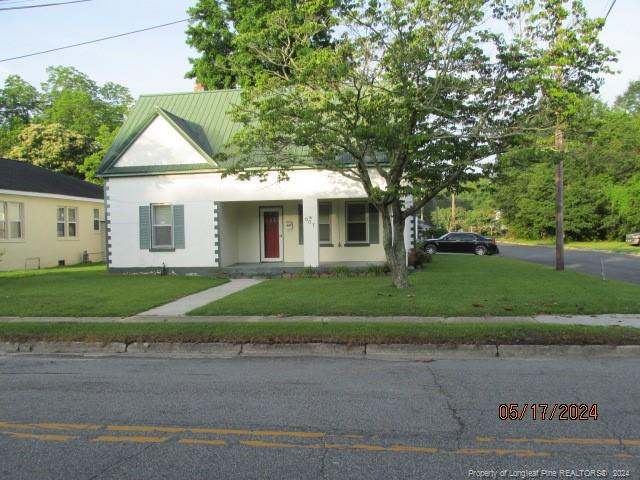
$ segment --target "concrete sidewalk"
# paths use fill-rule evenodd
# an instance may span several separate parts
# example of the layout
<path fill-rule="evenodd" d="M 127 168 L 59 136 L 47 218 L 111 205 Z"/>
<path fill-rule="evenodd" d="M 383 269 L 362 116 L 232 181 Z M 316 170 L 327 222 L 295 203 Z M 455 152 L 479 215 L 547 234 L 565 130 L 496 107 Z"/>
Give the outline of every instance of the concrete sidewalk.
<path fill-rule="evenodd" d="M 179 299 L 175 301 L 159 306 L 136 315 L 136 317 L 160 317 L 183 316 L 188 312 L 195 309 L 259 283 L 263 280 L 259 279 L 230 279 L 229 282 Z"/>
<path fill-rule="evenodd" d="M 490 323 L 533 323 L 548 324 L 618 326 L 624 326 L 640 328 L 640 314 L 577 315 L 555 315 L 488 317 L 426 317 L 404 316 L 381 316 L 377 317 L 357 316 L 289 316 L 285 317 L 275 316 L 187 316 L 183 314 L 152 315 L 147 314 L 128 317 L 0 317 L 0 322 L 41 322 L 50 323 L 69 322 L 92 323 L 151 323 L 155 322 L 170 323 L 206 322 L 273 323 L 309 322 L 316 323 L 340 323 L 351 322 L 374 323 L 462 323 L 467 322 Z M 188 310 L 198 307 L 189 305 Z M 150 311 L 158 310 L 163 307 L 159 307 Z"/>

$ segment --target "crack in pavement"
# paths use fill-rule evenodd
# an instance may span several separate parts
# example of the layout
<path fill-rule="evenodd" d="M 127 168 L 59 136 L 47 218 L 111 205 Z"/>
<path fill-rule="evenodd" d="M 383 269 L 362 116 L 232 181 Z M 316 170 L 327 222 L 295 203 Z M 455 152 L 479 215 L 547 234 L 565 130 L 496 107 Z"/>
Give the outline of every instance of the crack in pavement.
<path fill-rule="evenodd" d="M 462 435 L 466 427 L 464 422 L 459 414 L 457 410 L 452 404 L 452 399 L 450 395 L 446 392 L 443 386 L 439 381 L 435 372 L 429 364 L 427 364 L 426 367 L 432 377 L 434 383 L 440 394 L 441 394 L 445 401 L 446 406 L 452 416 L 456 422 L 458 426 L 458 430 L 456 434 L 456 441 L 459 448 L 460 444 Z"/>
<path fill-rule="evenodd" d="M 123 464 L 141 455 L 153 447 L 158 446 L 162 444 L 152 443 L 154 444 L 149 444 L 140 450 L 140 451 L 125 457 L 121 458 L 110 465 L 106 467 L 99 472 L 88 478 L 87 480 L 94 480 L 100 477 L 105 473 L 110 470 Z"/>

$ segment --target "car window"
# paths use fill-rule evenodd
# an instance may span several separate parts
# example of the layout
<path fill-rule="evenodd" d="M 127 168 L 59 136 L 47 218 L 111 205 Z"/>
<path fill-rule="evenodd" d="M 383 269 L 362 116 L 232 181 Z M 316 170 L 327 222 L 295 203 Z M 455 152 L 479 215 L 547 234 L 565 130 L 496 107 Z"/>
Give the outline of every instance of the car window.
<path fill-rule="evenodd" d="M 458 241 L 462 240 L 462 236 L 461 234 L 453 233 L 447 237 L 447 240 L 454 241 Z"/>
<path fill-rule="evenodd" d="M 476 235 L 472 234 L 463 234 L 461 240 L 466 241 L 475 241 L 476 239 Z"/>

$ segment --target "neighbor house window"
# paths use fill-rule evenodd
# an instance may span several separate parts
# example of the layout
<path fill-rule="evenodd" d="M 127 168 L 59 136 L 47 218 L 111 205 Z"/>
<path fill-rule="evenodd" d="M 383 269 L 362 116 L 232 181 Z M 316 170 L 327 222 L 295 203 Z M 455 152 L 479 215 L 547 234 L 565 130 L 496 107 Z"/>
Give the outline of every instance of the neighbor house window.
<path fill-rule="evenodd" d="M 65 207 L 57 207 L 57 237 L 66 237 L 66 211 Z"/>
<path fill-rule="evenodd" d="M 99 232 L 100 230 L 100 209 L 95 208 L 97 209 L 93 209 L 93 227 L 94 231 Z"/>
<path fill-rule="evenodd" d="M 319 240 L 320 243 L 327 244 L 331 244 L 331 220 L 332 206 L 330 202 L 319 202 L 318 209 Z"/>
<path fill-rule="evenodd" d="M 57 237 L 62 238 L 66 237 L 73 238 L 78 237 L 78 209 L 75 207 L 57 207 Z"/>
<path fill-rule="evenodd" d="M 75 237 L 78 235 L 77 214 L 77 208 L 68 208 L 67 211 L 68 220 L 67 225 L 67 233 L 69 237 Z"/>
<path fill-rule="evenodd" d="M 24 235 L 23 231 L 24 227 L 23 212 L 23 204 L 14 202 L 0 202 L 0 239 L 22 239 Z"/>
<path fill-rule="evenodd" d="M 173 248 L 173 210 L 171 205 L 151 205 L 152 240 L 151 244 L 152 248 Z"/>
<path fill-rule="evenodd" d="M 368 243 L 368 204 L 364 202 L 348 202 L 346 205 L 346 239 L 347 243 Z"/>

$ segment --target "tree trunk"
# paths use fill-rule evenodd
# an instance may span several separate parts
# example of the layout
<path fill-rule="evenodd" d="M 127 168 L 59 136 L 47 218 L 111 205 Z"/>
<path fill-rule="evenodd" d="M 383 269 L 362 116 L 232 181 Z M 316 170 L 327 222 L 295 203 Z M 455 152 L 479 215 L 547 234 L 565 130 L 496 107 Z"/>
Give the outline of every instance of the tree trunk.
<path fill-rule="evenodd" d="M 555 192 L 556 196 L 555 203 L 556 227 L 556 250 L 555 269 L 558 271 L 564 271 L 564 195 L 563 180 L 564 174 L 563 159 L 564 133 L 561 126 L 557 124 L 555 129 L 554 144 L 556 152 L 558 156 L 556 163 L 555 182 Z"/>
<path fill-rule="evenodd" d="M 406 261 L 406 251 L 404 241 L 404 229 L 405 223 L 400 213 L 400 201 L 395 201 L 390 205 L 388 205 L 381 209 L 383 225 L 383 245 L 386 257 L 390 270 L 394 286 L 398 288 L 405 288 L 409 287 L 408 272 Z"/>

